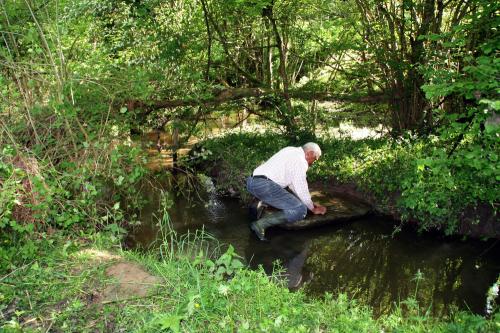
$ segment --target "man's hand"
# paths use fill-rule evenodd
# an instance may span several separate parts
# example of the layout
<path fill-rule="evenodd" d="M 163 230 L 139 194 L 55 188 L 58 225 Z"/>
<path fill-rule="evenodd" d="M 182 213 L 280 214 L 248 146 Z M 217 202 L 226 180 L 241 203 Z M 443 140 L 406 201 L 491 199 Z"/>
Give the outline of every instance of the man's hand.
<path fill-rule="evenodd" d="M 322 206 L 318 204 L 314 204 L 314 209 L 312 210 L 313 214 L 318 215 L 324 215 L 326 212 L 326 207 Z"/>

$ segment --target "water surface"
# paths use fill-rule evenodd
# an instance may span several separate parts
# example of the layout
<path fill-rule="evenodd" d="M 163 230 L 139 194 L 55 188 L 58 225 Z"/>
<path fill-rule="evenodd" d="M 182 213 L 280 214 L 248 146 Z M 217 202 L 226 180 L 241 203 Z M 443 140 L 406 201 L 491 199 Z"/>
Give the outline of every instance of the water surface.
<path fill-rule="evenodd" d="M 343 292 L 365 304 L 372 306 L 376 315 L 386 312 L 409 297 L 414 297 L 425 309 L 429 308 L 433 314 L 439 316 L 447 314 L 453 309 L 467 309 L 480 314 L 484 313 L 487 289 L 494 283 L 500 272 L 500 241 L 485 242 L 476 240 L 463 241 L 444 237 L 438 234 L 419 234 L 408 228 L 394 234 L 394 222 L 380 217 L 370 217 L 355 221 L 296 231 L 273 228 L 266 233 L 271 242 L 260 242 L 247 228 L 250 222 L 246 207 L 237 199 L 226 198 L 222 199 L 210 194 L 196 199 L 176 198 L 169 213 L 173 228 L 181 234 L 203 228 L 223 243 L 233 245 L 237 253 L 244 257 L 250 267 L 255 268 L 262 265 L 267 272 L 271 272 L 277 259 L 288 271 L 291 286 L 303 288 L 306 293 L 314 297 L 322 297 L 326 291 L 335 294 Z M 143 224 L 130 234 L 129 241 L 136 247 L 147 247 L 156 241 L 159 236 L 158 220 L 154 215 L 158 208 L 159 192 L 150 191 L 149 195 L 152 204 L 144 210 L 142 217 Z"/>

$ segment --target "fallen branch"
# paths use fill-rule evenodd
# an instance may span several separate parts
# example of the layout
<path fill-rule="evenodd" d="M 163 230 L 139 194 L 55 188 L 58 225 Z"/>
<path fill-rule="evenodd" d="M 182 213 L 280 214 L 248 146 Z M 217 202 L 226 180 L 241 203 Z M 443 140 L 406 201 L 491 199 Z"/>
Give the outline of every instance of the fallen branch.
<path fill-rule="evenodd" d="M 209 106 L 218 105 L 246 98 L 253 98 L 271 95 L 282 96 L 282 92 L 266 88 L 235 88 L 231 89 L 226 89 L 213 93 L 210 97 L 152 101 L 151 102 L 137 101 L 128 101 L 125 103 L 129 109 L 146 109 L 146 115 L 155 110 L 164 109 L 168 109 L 187 106 Z M 291 97 L 296 99 L 305 100 L 332 101 L 341 102 L 364 103 L 381 103 L 389 101 L 387 94 L 359 95 L 351 95 L 331 94 L 327 92 L 321 92 L 302 90 L 292 90 L 288 92 Z"/>

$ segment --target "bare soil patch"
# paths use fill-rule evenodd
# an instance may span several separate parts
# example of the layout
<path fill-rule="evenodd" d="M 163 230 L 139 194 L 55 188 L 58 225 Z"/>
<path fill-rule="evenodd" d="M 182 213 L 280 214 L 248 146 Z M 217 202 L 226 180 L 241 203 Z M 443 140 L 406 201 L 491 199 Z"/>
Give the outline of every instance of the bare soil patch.
<path fill-rule="evenodd" d="M 106 303 L 131 299 L 144 297 L 148 296 L 161 281 L 161 279 L 148 273 L 138 264 L 130 262 L 119 262 L 107 268 L 106 275 L 114 279 L 117 282 L 108 285 L 102 293 L 102 302 Z"/>

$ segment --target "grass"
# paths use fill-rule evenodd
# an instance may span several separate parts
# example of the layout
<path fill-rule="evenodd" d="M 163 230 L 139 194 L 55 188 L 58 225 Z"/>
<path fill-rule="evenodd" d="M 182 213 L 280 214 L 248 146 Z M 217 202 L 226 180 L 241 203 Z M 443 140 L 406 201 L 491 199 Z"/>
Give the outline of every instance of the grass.
<path fill-rule="evenodd" d="M 168 228 L 168 220 L 163 218 L 163 244 L 160 253 L 141 253 L 123 250 L 109 235 L 98 233 L 82 238 L 75 239 L 56 234 L 52 243 L 46 243 L 41 253 L 33 260 L 0 276 L 0 310 L 4 316 L 0 327 L 2 332 L 94 332 L 98 331 L 121 332 L 497 332 L 500 328 L 500 315 L 497 311 L 491 320 L 468 313 L 457 313 L 447 322 L 427 316 L 415 302 L 407 301 L 388 315 L 375 319 L 370 308 L 359 304 L 342 294 L 335 296 L 327 294 L 321 299 L 309 299 L 300 291 L 291 293 L 279 276 L 279 271 L 268 277 L 262 269 L 250 270 L 243 266 L 239 257 L 229 245 L 226 250 L 212 238 L 203 232 L 181 238 Z M 117 262 L 126 262 L 138 265 L 158 279 L 147 295 L 125 298 L 120 301 L 103 299 L 104 290 L 117 282 L 106 274 L 106 269 Z"/>

